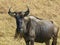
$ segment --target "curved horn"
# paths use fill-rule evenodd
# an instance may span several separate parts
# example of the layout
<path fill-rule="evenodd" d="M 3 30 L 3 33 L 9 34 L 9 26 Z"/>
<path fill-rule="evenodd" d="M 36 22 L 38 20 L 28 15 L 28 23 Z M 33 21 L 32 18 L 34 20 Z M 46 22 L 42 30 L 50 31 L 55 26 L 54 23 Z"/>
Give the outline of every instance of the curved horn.
<path fill-rule="evenodd" d="M 12 12 L 10 10 L 12 8 L 9 8 L 8 14 L 11 15 Z"/>
<path fill-rule="evenodd" d="M 24 16 L 27 16 L 28 15 L 30 11 L 29 12 L 29 7 L 27 5 L 27 11 L 24 12 Z"/>
<path fill-rule="evenodd" d="M 11 8 L 9 8 L 8 14 L 12 16 L 15 16 L 17 14 L 15 12 L 11 12 L 11 10 L 10 12 Z"/>

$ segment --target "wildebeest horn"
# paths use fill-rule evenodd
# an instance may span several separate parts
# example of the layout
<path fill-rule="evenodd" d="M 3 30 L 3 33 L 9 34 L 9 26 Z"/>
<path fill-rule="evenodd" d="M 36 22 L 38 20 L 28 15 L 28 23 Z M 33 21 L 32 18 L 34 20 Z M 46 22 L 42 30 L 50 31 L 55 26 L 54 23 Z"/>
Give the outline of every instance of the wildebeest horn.
<path fill-rule="evenodd" d="M 24 12 L 24 16 L 27 16 L 28 15 L 30 11 L 29 12 L 29 7 L 27 5 L 27 11 Z"/>
<path fill-rule="evenodd" d="M 15 16 L 15 12 L 11 12 L 11 10 L 10 12 L 11 8 L 9 8 L 8 14 L 12 16 Z"/>
<path fill-rule="evenodd" d="M 9 10 L 12 8 L 9 8 L 8 14 L 11 15 L 11 11 Z"/>

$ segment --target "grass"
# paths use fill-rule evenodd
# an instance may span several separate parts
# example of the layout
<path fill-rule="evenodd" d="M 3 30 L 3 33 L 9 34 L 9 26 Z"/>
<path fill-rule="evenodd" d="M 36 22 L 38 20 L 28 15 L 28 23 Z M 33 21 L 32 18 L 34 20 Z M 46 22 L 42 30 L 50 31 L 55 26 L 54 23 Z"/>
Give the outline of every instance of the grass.
<path fill-rule="evenodd" d="M 10 16 L 7 14 L 9 7 L 13 7 L 11 9 L 11 11 L 22 11 L 23 9 L 23 11 L 27 10 L 26 5 L 28 5 L 30 10 L 30 14 L 35 16 L 39 18 L 44 18 L 42 19 L 50 20 L 54 21 L 55 24 L 60 27 L 60 20 L 59 22 L 60 16 L 60 9 L 59 11 L 60 7 L 60 0 L 47 0 L 49 1 L 45 0 L 24 0 L 26 1 L 22 0 L 17 0 L 19 1 L 15 0 L 11 1 L 13 0 L 0 0 L 0 45 L 25 45 L 24 39 L 19 39 L 19 38 L 15 40 L 14 41 L 14 37 L 16 26 L 16 24 L 14 23 L 16 23 L 14 18 Z M 58 41 L 57 45 L 59 45 L 60 43 L 60 30 L 58 36 Z M 46 45 L 43 43 L 44 44 L 39 43 L 35 43 L 35 45 Z M 1 13 L 2 12 L 4 13 Z"/>

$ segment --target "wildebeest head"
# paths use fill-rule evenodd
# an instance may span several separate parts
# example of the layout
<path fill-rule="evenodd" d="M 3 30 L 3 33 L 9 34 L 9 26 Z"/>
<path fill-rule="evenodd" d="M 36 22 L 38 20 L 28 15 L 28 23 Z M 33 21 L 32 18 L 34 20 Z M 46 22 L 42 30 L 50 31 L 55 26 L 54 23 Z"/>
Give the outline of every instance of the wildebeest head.
<path fill-rule="evenodd" d="M 11 12 L 10 9 L 12 8 L 9 9 L 8 13 L 10 16 L 17 17 L 17 16 L 24 17 L 28 15 L 29 13 L 29 8 L 27 7 L 28 8 L 27 11 L 23 12 L 24 11 L 16 12 Z"/>
<path fill-rule="evenodd" d="M 20 34 L 21 35 L 25 30 L 26 32 L 26 25 L 24 21 L 25 21 L 24 18 L 26 16 L 29 14 L 29 9 L 28 7 L 27 11 L 23 12 L 24 11 L 16 12 L 12 12 L 10 11 L 11 7 L 8 12 L 8 14 L 16 19 L 16 23 L 17 27 L 15 35 L 16 38 L 18 34 L 19 35 Z"/>

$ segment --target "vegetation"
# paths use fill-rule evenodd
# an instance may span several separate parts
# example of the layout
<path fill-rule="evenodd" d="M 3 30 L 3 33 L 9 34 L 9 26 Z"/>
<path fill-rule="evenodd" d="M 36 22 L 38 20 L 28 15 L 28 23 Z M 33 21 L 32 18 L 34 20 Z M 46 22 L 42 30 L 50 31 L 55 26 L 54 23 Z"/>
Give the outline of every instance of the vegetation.
<path fill-rule="evenodd" d="M 14 23 L 16 23 L 14 18 L 8 15 L 8 13 L 7 13 L 10 7 L 12 7 L 11 10 L 12 11 L 24 11 L 28 8 L 25 6 L 29 5 L 28 6 L 30 10 L 30 14 L 35 16 L 39 18 L 42 18 L 48 20 L 52 20 L 56 25 L 60 27 L 60 19 L 59 21 L 60 17 L 60 0 L 0 0 L 0 45 L 25 45 L 24 39 L 17 38 L 15 41 L 14 37 L 16 26 L 16 24 Z M 60 34 L 59 36 L 60 32 L 60 30 L 58 36 L 58 41 L 57 45 L 59 45 L 60 43 Z M 39 44 L 44 45 L 46 44 L 42 43 L 44 44 L 40 43 L 35 43 L 35 45 L 41 45 Z M 52 40 L 51 39 L 51 41 L 52 41 Z"/>

